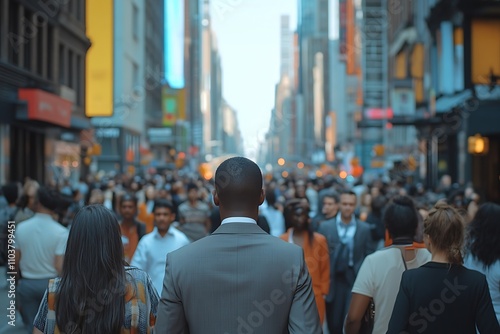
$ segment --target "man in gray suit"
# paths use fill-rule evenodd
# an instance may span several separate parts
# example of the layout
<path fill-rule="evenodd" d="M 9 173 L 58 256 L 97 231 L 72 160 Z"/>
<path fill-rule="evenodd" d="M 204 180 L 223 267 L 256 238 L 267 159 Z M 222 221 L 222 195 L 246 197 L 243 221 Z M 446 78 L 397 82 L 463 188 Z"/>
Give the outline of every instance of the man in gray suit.
<path fill-rule="evenodd" d="M 331 270 L 330 291 L 326 298 L 326 318 L 330 334 L 343 334 L 343 323 L 349 307 L 352 287 L 360 267 L 365 257 L 374 251 L 371 240 L 371 234 L 369 225 L 355 219 L 354 212 L 356 205 L 356 194 L 351 191 L 344 191 L 340 196 L 340 211 L 335 218 L 323 222 L 319 227 L 318 232 L 324 235 L 327 239 L 330 251 Z"/>
<path fill-rule="evenodd" d="M 215 180 L 214 203 L 219 206 L 222 222 L 220 227 L 211 235 L 167 255 L 165 276 L 155 329 L 155 333 L 182 334 L 233 334 L 270 333 L 275 334 L 288 333 L 317 334 L 322 332 L 309 274 L 304 258 L 302 248 L 285 242 L 264 232 L 256 223 L 259 207 L 264 199 L 262 174 L 258 166 L 246 158 L 236 157 L 224 161 L 216 171 Z"/>

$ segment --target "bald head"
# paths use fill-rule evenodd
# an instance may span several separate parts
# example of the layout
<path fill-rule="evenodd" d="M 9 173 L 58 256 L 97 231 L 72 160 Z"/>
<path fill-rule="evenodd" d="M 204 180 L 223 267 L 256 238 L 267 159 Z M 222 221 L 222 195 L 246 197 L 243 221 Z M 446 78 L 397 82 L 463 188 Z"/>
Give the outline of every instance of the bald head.
<path fill-rule="evenodd" d="M 259 167 L 255 163 L 248 159 L 243 157 L 234 157 L 223 162 L 217 169 L 215 176 L 215 187 L 217 200 L 216 204 L 224 207 L 230 210 L 240 210 L 255 209 L 262 203 L 263 197 L 263 181 L 262 174 Z"/>

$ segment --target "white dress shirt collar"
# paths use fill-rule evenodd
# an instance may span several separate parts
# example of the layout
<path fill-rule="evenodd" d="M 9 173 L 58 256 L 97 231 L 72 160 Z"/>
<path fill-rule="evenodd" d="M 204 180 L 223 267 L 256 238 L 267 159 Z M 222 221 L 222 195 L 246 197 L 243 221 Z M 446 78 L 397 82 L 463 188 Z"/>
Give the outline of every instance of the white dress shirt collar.
<path fill-rule="evenodd" d="M 233 223 L 252 223 L 257 224 L 257 223 L 254 219 L 247 217 L 229 217 L 227 218 L 226 218 L 221 222 L 221 226 L 222 224 Z"/>

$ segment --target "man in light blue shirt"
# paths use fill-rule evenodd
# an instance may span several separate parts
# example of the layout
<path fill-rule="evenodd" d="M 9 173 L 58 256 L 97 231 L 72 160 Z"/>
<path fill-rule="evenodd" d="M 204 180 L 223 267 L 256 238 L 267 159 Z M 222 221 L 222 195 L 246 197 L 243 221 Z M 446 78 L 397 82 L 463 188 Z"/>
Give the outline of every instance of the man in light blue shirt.
<path fill-rule="evenodd" d="M 131 262 L 131 266 L 137 267 L 147 272 L 151 278 L 154 286 L 159 294 L 161 294 L 165 271 L 166 259 L 167 254 L 190 243 L 186 235 L 171 225 L 175 219 L 175 214 L 173 204 L 166 200 L 156 200 L 153 208 L 155 227 L 151 233 L 145 235 L 139 242 Z"/>

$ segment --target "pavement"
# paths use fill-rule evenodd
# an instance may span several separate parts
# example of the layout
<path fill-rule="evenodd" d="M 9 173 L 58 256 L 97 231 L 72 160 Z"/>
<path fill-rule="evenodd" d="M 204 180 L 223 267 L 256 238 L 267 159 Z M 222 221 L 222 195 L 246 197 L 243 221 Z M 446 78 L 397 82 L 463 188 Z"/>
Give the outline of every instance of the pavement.
<path fill-rule="evenodd" d="M 29 333 L 25 327 L 22 321 L 21 315 L 16 311 L 13 317 L 9 318 L 10 311 L 8 309 L 12 300 L 16 301 L 15 300 L 15 293 L 13 294 L 9 291 L 8 284 L 5 272 L 5 267 L 0 267 L 0 334 L 24 334 Z"/>

